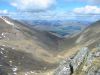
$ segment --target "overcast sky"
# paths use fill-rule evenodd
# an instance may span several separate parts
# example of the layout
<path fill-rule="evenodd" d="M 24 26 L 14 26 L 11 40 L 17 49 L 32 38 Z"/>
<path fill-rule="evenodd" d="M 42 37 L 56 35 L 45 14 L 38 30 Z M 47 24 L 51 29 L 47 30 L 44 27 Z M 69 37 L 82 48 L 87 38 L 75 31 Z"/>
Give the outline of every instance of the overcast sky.
<path fill-rule="evenodd" d="M 100 19 L 100 0 L 0 0 L 0 15 L 5 15 L 9 16 L 13 18 L 22 19 L 38 20 L 68 20 L 66 19 L 70 20 L 68 19 L 75 20 L 96 20 Z"/>

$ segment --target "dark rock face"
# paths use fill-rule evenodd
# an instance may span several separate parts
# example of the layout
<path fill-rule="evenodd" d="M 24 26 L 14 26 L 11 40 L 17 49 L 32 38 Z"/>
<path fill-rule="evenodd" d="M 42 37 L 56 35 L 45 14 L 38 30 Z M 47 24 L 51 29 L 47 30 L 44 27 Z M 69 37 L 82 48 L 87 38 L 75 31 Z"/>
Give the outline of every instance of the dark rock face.
<path fill-rule="evenodd" d="M 64 60 L 56 70 L 54 75 L 69 75 L 73 72 L 71 72 L 70 59 L 68 60 Z"/>

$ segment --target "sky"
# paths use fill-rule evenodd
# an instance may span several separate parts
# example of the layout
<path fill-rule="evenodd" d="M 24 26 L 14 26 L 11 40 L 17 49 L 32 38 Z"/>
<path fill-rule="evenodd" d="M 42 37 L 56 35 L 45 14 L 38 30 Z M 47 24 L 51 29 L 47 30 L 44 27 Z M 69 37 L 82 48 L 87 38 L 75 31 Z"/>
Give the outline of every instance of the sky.
<path fill-rule="evenodd" d="M 84 20 L 88 21 L 89 20 L 93 21 L 98 20 L 100 19 L 100 0 L 0 0 L 0 16 L 5 15 L 3 16 L 8 16 L 16 19 L 20 19 L 33 20 Z"/>

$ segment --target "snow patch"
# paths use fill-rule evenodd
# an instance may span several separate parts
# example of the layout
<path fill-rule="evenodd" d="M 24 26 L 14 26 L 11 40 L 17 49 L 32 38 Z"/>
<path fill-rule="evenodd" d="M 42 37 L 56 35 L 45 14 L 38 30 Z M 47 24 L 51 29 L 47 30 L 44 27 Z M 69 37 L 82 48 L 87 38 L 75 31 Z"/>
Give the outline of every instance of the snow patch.
<path fill-rule="evenodd" d="M 0 17 L 0 18 L 6 22 L 8 24 L 14 26 L 14 23 L 13 23 L 9 21 L 4 17 Z"/>

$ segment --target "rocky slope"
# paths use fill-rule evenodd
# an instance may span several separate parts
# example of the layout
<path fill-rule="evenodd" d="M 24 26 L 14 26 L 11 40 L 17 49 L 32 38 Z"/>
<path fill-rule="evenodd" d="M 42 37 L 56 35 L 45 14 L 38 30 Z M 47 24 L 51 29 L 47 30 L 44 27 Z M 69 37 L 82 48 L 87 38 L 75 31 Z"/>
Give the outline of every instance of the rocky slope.
<path fill-rule="evenodd" d="M 90 51 L 92 50 L 90 50 L 86 47 L 82 48 L 76 55 L 71 58 L 69 58 L 65 59 L 61 64 L 60 62 L 60 65 L 56 70 L 54 74 L 55 75 L 100 75 L 100 47 L 99 46 L 95 48 L 95 50 Z"/>

